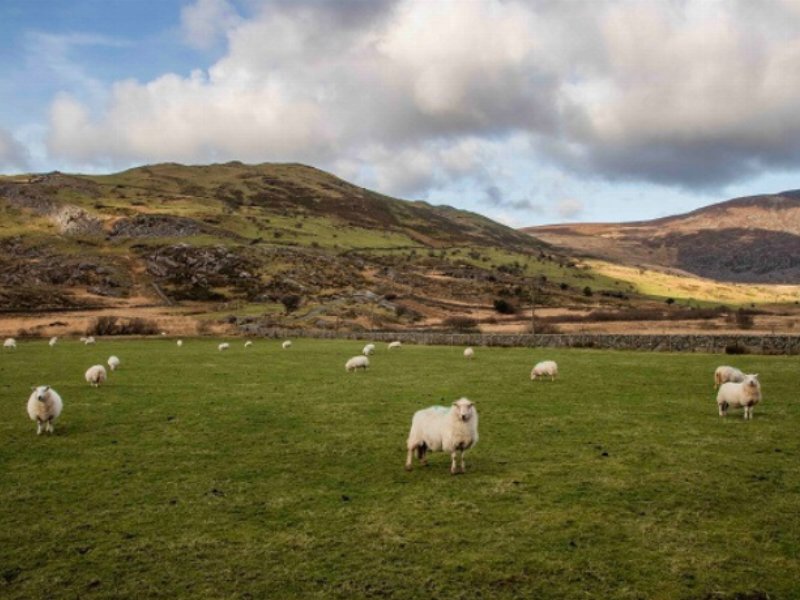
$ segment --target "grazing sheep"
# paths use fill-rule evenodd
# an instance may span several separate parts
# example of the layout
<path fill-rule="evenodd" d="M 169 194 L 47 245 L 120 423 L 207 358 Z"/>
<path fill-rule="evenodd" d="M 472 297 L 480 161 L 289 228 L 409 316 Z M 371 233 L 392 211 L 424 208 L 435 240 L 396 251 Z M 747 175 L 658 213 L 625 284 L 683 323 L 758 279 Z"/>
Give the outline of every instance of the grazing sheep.
<path fill-rule="evenodd" d="M 93 336 L 89 336 L 85 338 L 83 338 L 83 340 L 85 345 L 95 344 L 95 339 Z"/>
<path fill-rule="evenodd" d="M 244 343 L 244 347 L 247 348 L 253 345 L 253 342 L 248 340 Z"/>
<path fill-rule="evenodd" d="M 450 408 L 439 406 L 433 406 L 416 412 L 413 417 L 407 444 L 408 453 L 405 468 L 411 471 L 414 449 L 422 465 L 426 463 L 426 452 L 442 451 L 451 453 L 451 473 L 455 475 L 459 472 L 456 459 L 457 453 L 460 452 L 460 473 L 465 472 L 464 453 L 478 442 L 478 414 L 472 402 L 465 397 L 453 402 Z"/>
<path fill-rule="evenodd" d="M 105 369 L 102 365 L 94 365 L 87 370 L 85 374 L 85 380 L 89 383 L 94 387 L 98 387 L 102 383 L 106 381 L 107 377 L 107 373 Z"/>
<path fill-rule="evenodd" d="M 388 348 L 389 350 L 397 348 L 400 348 L 402 345 L 400 341 L 394 341 L 388 344 Z"/>
<path fill-rule="evenodd" d="M 81 342 L 85 344 L 87 340 L 87 338 L 85 337 L 81 337 L 80 339 L 80 343 Z"/>
<path fill-rule="evenodd" d="M 727 382 L 733 382 L 737 383 L 743 381 L 745 377 L 745 373 L 734 367 L 724 365 L 719 367 L 715 370 L 714 377 L 714 387 L 717 388 Z"/>
<path fill-rule="evenodd" d="M 345 367 L 346 371 L 350 372 L 354 372 L 360 369 L 366 370 L 369 366 L 369 360 L 367 356 L 362 355 L 358 355 L 351 358 L 346 362 Z"/>
<path fill-rule="evenodd" d="M 536 364 L 532 369 L 530 379 L 534 380 L 540 377 L 549 376 L 552 382 L 555 379 L 558 373 L 558 368 L 556 362 L 549 360 L 545 361 L 542 361 Z"/>
<path fill-rule="evenodd" d="M 762 400 L 760 384 L 758 380 L 758 374 L 746 374 L 742 382 L 727 382 L 722 384 L 719 389 L 717 397 L 717 402 L 719 410 L 719 415 L 723 417 L 727 415 L 729 407 L 737 408 L 744 407 L 744 420 L 752 419 L 753 411 L 754 406 Z"/>
<path fill-rule="evenodd" d="M 469 347 L 464 350 L 463 354 L 465 358 L 472 359 L 474 356 L 474 352 L 473 348 Z"/>
<path fill-rule="evenodd" d="M 362 351 L 362 355 L 368 356 L 373 354 L 375 350 L 375 345 L 372 343 L 368 343 L 370 344 L 365 345 Z"/>
<path fill-rule="evenodd" d="M 289 349 L 292 345 L 292 342 L 289 340 L 287 340 L 282 343 L 282 347 L 285 351 L 285 349 Z"/>
<path fill-rule="evenodd" d="M 230 348 L 230 344 L 226 342 L 225 342 L 218 344 L 218 349 L 219 351 L 223 351 L 228 349 Z"/>
<path fill-rule="evenodd" d="M 56 336 L 52 336 L 48 343 L 50 347 L 54 347 L 56 344 L 58 340 L 58 337 Z"/>
<path fill-rule="evenodd" d="M 6 349 L 16 349 L 17 345 L 16 344 L 16 340 L 13 338 L 6 338 L 4 342 L 3 347 Z"/>
<path fill-rule="evenodd" d="M 183 340 L 179 339 L 178 339 L 176 343 L 176 344 L 178 347 L 182 347 L 183 343 Z"/>
<path fill-rule="evenodd" d="M 120 362 L 119 358 L 113 355 L 109 357 L 107 362 L 111 370 L 111 371 L 115 371 L 120 366 Z"/>
<path fill-rule="evenodd" d="M 43 426 L 47 432 L 52 434 L 54 430 L 53 422 L 58 418 L 62 411 L 63 405 L 62 399 L 56 391 L 49 386 L 40 386 L 34 388 L 27 402 L 27 411 L 30 419 L 36 421 L 37 425 L 37 435 L 41 434 Z"/>

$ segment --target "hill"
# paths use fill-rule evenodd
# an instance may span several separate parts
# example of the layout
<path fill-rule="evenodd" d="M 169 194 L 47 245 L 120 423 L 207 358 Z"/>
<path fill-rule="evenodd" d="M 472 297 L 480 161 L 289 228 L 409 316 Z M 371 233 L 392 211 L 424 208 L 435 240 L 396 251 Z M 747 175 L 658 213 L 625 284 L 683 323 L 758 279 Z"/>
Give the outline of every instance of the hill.
<path fill-rule="evenodd" d="M 673 270 L 719 281 L 746 283 L 796 284 L 800 281 L 800 189 L 773 194 L 738 198 L 706 207 L 684 214 L 647 221 L 624 223 L 598 223 L 554 225 L 524 228 L 524 231 L 569 253 L 601 259 L 622 265 Z"/>
<path fill-rule="evenodd" d="M 6 312 L 90 309 L 96 311 L 162 305 L 189 307 L 198 315 L 275 315 L 302 306 L 287 319 L 318 327 L 394 327 L 438 323 L 450 316 L 492 317 L 492 301 L 501 297 L 521 306 L 526 300 L 527 280 L 535 276 L 540 285 L 540 302 L 558 305 L 568 301 L 582 302 L 585 286 L 613 289 L 621 284 L 583 268 L 536 239 L 473 213 L 419 201 L 398 200 L 354 185 L 314 168 L 297 164 L 248 165 L 234 162 L 201 166 L 158 164 L 100 176 L 56 173 L 0 177 L 0 304 Z"/>

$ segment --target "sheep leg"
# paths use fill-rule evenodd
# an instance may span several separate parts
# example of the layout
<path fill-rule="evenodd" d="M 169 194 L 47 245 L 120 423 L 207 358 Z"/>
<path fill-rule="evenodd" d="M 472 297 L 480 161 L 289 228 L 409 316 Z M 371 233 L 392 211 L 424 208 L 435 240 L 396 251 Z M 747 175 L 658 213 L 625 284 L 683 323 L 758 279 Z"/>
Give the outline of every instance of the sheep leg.
<path fill-rule="evenodd" d="M 405 470 L 410 471 L 412 470 L 412 464 L 414 448 L 413 447 L 408 449 L 407 459 L 405 465 Z"/>
<path fill-rule="evenodd" d="M 457 464 L 456 460 L 457 450 L 453 450 L 451 453 L 451 467 L 450 471 L 452 475 L 456 475 L 458 473 Z"/>
<path fill-rule="evenodd" d="M 724 402 L 718 405 L 719 409 L 719 416 L 724 417 L 727 415 L 727 406 L 728 406 L 726 402 Z"/>
<path fill-rule="evenodd" d="M 53 430 L 52 420 L 48 420 L 46 424 L 46 431 L 51 434 L 53 433 L 54 429 Z"/>
<path fill-rule="evenodd" d="M 42 431 L 42 423 L 38 418 L 37 420 L 37 435 L 40 435 Z"/>
<path fill-rule="evenodd" d="M 460 457 L 461 458 L 460 463 L 460 465 L 461 473 L 465 473 L 465 472 L 464 452 L 462 449 Z"/>

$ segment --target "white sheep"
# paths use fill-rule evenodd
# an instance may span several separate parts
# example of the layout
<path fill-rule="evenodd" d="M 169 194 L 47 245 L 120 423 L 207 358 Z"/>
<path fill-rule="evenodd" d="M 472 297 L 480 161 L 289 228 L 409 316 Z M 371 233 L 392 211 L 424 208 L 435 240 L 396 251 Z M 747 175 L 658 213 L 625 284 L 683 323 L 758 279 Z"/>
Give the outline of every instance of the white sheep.
<path fill-rule="evenodd" d="M 472 402 L 466 398 L 462 398 L 452 403 L 451 407 L 433 406 L 416 412 L 413 417 L 407 444 L 408 453 L 405 468 L 411 470 L 414 450 L 416 450 L 420 464 L 426 464 L 426 453 L 438 451 L 450 452 L 451 458 L 451 473 L 455 475 L 459 472 L 456 459 L 458 451 L 460 454 L 460 473 L 465 472 L 464 453 L 478 442 L 478 414 Z"/>
<path fill-rule="evenodd" d="M 372 343 L 368 343 L 370 344 L 365 345 L 361 353 L 365 356 L 369 356 L 373 354 L 375 350 L 375 345 Z"/>
<path fill-rule="evenodd" d="M 714 377 L 714 387 L 717 388 L 727 382 L 740 382 L 744 380 L 745 374 L 737 368 L 725 365 L 719 367 L 715 370 Z"/>
<path fill-rule="evenodd" d="M 292 345 L 292 342 L 289 340 L 287 340 L 282 343 L 282 347 L 285 351 L 285 349 L 289 349 Z"/>
<path fill-rule="evenodd" d="M 177 347 L 182 347 L 183 343 L 183 340 L 179 339 L 176 342 Z"/>
<path fill-rule="evenodd" d="M 388 344 L 388 348 L 389 350 L 399 348 L 401 348 L 402 345 L 400 341 L 394 341 Z"/>
<path fill-rule="evenodd" d="M 533 368 L 530 377 L 532 381 L 540 377 L 549 376 L 552 382 L 555 379 L 558 373 L 558 368 L 556 362 L 549 360 L 543 361 L 536 364 Z"/>
<path fill-rule="evenodd" d="M 463 354 L 465 358 L 472 359 L 474 356 L 474 352 L 473 348 L 469 347 L 464 350 Z"/>
<path fill-rule="evenodd" d="M 6 349 L 16 349 L 17 345 L 16 344 L 16 340 L 13 338 L 6 338 L 2 346 Z"/>
<path fill-rule="evenodd" d="M 87 338 L 85 337 L 81 337 L 80 339 L 80 343 L 81 342 L 85 344 L 87 340 Z"/>
<path fill-rule="evenodd" d="M 369 366 L 369 360 L 367 356 L 362 355 L 358 355 L 351 358 L 346 362 L 345 367 L 346 371 L 350 372 L 354 372 L 360 369 L 366 370 Z"/>
<path fill-rule="evenodd" d="M 758 374 L 746 374 L 742 382 L 727 382 L 722 384 L 719 389 L 717 397 L 717 402 L 720 416 L 727 416 L 728 409 L 731 407 L 735 408 L 744 407 L 744 420 L 752 419 L 753 411 L 753 407 L 762 400 L 760 384 L 758 380 Z"/>
<path fill-rule="evenodd" d="M 253 342 L 248 340 L 244 343 L 244 347 L 247 348 L 253 345 Z"/>
<path fill-rule="evenodd" d="M 49 342 L 48 342 L 50 347 L 54 347 L 56 344 L 58 340 L 58 336 L 54 336 L 50 338 Z"/>
<path fill-rule="evenodd" d="M 120 360 L 117 356 L 111 355 L 108 359 L 107 363 L 112 371 L 115 371 L 120 365 Z"/>
<path fill-rule="evenodd" d="M 94 365 L 86 371 L 85 376 L 86 381 L 94 387 L 98 387 L 102 383 L 106 381 L 107 377 L 107 373 L 105 368 L 101 365 Z"/>
<path fill-rule="evenodd" d="M 36 421 L 37 425 L 37 435 L 41 434 L 43 426 L 47 432 L 52 434 L 54 430 L 53 422 L 58 418 L 62 411 L 63 407 L 63 401 L 57 392 L 49 386 L 40 386 L 34 388 L 27 402 L 27 411 L 30 419 Z"/>
<path fill-rule="evenodd" d="M 95 339 L 93 336 L 89 336 L 81 339 L 83 340 L 85 345 L 89 345 L 94 344 L 96 343 Z"/>
<path fill-rule="evenodd" d="M 228 349 L 230 348 L 230 344 L 226 342 L 225 342 L 218 344 L 218 349 L 219 351 L 223 351 Z"/>

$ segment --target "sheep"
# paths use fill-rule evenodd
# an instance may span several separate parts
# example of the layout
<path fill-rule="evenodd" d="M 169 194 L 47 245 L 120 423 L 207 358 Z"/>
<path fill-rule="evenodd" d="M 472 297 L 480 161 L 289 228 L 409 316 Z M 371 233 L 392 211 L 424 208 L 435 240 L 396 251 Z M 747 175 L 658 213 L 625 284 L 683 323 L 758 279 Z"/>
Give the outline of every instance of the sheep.
<path fill-rule="evenodd" d="M 282 343 L 282 347 L 284 350 L 288 349 L 292 346 L 292 342 L 289 340 L 287 340 Z"/>
<path fill-rule="evenodd" d="M 469 347 L 464 350 L 463 354 L 465 358 L 472 359 L 474 356 L 474 352 L 473 348 Z"/>
<path fill-rule="evenodd" d="M 107 377 L 107 373 L 105 369 L 102 365 L 94 365 L 86 371 L 85 376 L 86 381 L 94 387 L 98 387 L 102 383 L 106 381 Z"/>
<path fill-rule="evenodd" d="M 183 343 L 183 340 L 179 339 L 178 339 L 176 343 L 177 347 L 182 347 Z"/>
<path fill-rule="evenodd" d="M 464 453 L 478 442 L 478 414 L 472 402 L 465 397 L 452 403 L 451 407 L 435 406 L 420 410 L 413 415 L 411 427 L 407 443 L 408 452 L 405 467 L 409 472 L 412 468 L 412 460 L 415 449 L 421 464 L 426 465 L 426 452 L 442 451 L 451 453 L 451 466 L 450 471 L 452 475 L 465 472 Z M 460 451 L 460 472 L 457 466 L 456 456 Z"/>
<path fill-rule="evenodd" d="M 367 356 L 361 355 L 356 356 L 352 357 L 346 362 L 345 366 L 346 372 L 354 372 L 360 369 L 366 370 L 369 366 L 369 360 Z"/>
<path fill-rule="evenodd" d="M 370 344 L 365 345 L 361 353 L 365 356 L 369 356 L 373 354 L 375 350 L 375 345 L 372 343 L 368 343 Z"/>
<path fill-rule="evenodd" d="M 120 362 L 119 358 L 113 355 L 108 358 L 108 359 L 107 363 L 112 371 L 115 371 L 120 366 Z"/>
<path fill-rule="evenodd" d="M 744 380 L 745 374 L 741 371 L 734 367 L 724 365 L 719 367 L 715 370 L 714 377 L 714 385 L 715 389 L 721 386 L 723 383 L 730 382 L 738 383 Z"/>
<path fill-rule="evenodd" d="M 50 347 L 54 347 L 56 344 L 58 340 L 58 336 L 54 336 L 50 338 L 49 342 L 48 342 Z"/>
<path fill-rule="evenodd" d="M 226 342 L 225 342 L 218 344 L 218 349 L 219 351 L 223 351 L 228 349 L 230 348 L 230 344 Z"/>
<path fill-rule="evenodd" d="M 388 348 L 389 350 L 397 348 L 400 348 L 402 345 L 400 341 L 394 341 L 388 344 Z"/>
<path fill-rule="evenodd" d="M 59 394 L 49 386 L 34 387 L 27 403 L 27 411 L 30 419 L 36 421 L 37 425 L 37 435 L 40 435 L 44 425 L 44 430 L 52 434 L 54 430 L 53 422 L 58 418 L 62 411 L 63 407 L 63 402 Z"/>
<path fill-rule="evenodd" d="M 530 377 L 532 381 L 540 377 L 549 376 L 553 382 L 558 374 L 558 368 L 556 362 L 549 360 L 543 361 L 536 364 L 533 368 Z"/>
<path fill-rule="evenodd" d="M 85 337 L 81 337 L 79 341 L 85 344 L 87 340 L 87 338 Z"/>
<path fill-rule="evenodd" d="M 95 339 L 93 336 L 89 336 L 85 338 L 82 338 L 84 342 L 85 345 L 88 345 L 95 344 Z"/>
<path fill-rule="evenodd" d="M 13 338 L 6 338 L 4 342 L 3 347 L 6 349 L 13 349 L 15 350 L 17 346 L 16 344 L 16 340 Z"/>
<path fill-rule="evenodd" d="M 244 343 L 244 347 L 247 348 L 253 345 L 253 342 L 248 340 Z"/>
<path fill-rule="evenodd" d="M 727 416 L 728 408 L 731 407 L 735 408 L 744 407 L 744 419 L 748 420 L 752 419 L 753 411 L 754 406 L 762 400 L 760 384 L 758 380 L 758 374 L 746 374 L 742 382 L 727 382 L 722 384 L 719 389 L 717 397 L 717 401 L 720 417 Z"/>

